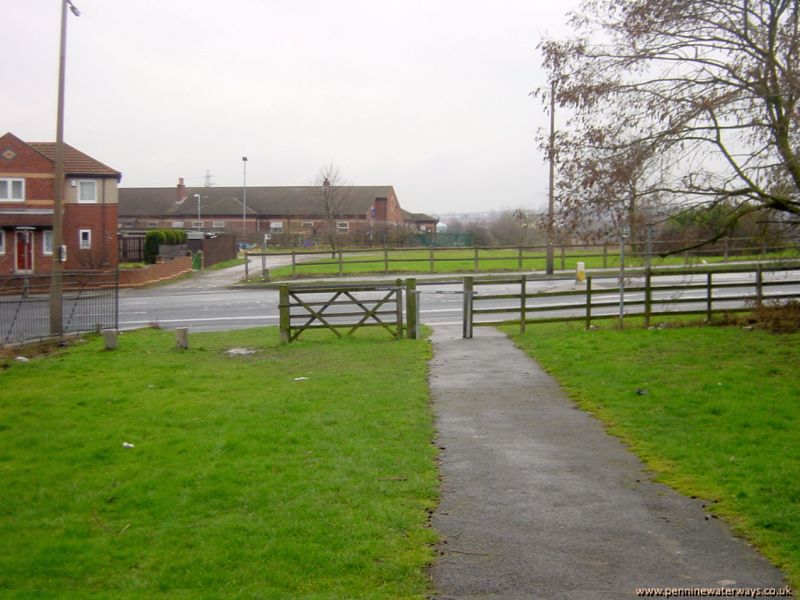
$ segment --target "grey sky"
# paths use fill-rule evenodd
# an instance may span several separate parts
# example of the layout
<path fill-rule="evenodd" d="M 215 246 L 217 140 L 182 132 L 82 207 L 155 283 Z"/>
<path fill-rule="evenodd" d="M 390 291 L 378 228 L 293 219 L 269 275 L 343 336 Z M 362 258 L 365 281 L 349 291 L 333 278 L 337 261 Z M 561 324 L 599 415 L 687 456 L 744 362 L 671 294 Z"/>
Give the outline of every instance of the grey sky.
<path fill-rule="evenodd" d="M 402 205 L 411 211 L 450 212 L 540 207 L 546 203 L 547 170 L 533 140 L 537 128 L 548 126 L 542 104 L 527 93 L 545 81 L 536 47 L 542 35 L 564 33 L 564 11 L 575 2 L 552 3 L 542 0 L 407 0 L 390 2 L 378 0 L 229 0 L 225 2 L 201 0 L 74 0 L 83 16 L 69 18 L 65 141 L 123 172 L 122 186 L 172 186 L 181 175 L 188 185 L 201 185 L 207 168 L 218 185 L 242 185 L 242 155 L 249 156 L 247 177 L 249 185 L 308 185 L 322 165 L 334 162 L 347 182 L 364 185 L 394 185 Z M 60 0 L 2 0 L 4 58 L 0 63 L 0 134 L 8 130 L 26 141 L 54 141 Z"/>

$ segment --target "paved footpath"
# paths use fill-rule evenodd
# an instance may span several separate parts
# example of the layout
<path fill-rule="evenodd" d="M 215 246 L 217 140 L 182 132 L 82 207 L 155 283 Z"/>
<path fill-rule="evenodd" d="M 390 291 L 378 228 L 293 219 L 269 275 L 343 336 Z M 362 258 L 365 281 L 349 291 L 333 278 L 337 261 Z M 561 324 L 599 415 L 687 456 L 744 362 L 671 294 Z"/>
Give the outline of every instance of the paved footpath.
<path fill-rule="evenodd" d="M 460 340 L 460 328 L 434 327 L 434 354 L 430 375 L 441 448 L 442 501 L 432 520 L 442 539 L 438 561 L 431 571 L 439 599 L 603 599 L 636 598 L 636 587 L 780 588 L 785 585 L 781 573 L 741 540 L 733 537 L 721 521 L 708 517 L 701 500 L 688 499 L 651 480 L 640 461 L 592 417 L 575 408 L 553 379 L 499 332 L 488 327 L 476 330 L 474 340 Z"/>

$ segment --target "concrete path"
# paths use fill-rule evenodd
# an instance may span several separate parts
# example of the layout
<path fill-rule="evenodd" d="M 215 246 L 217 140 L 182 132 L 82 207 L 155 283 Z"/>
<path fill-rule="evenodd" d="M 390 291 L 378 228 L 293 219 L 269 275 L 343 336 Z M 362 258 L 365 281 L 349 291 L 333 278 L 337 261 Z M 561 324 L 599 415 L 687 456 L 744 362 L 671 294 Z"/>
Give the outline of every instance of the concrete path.
<path fill-rule="evenodd" d="M 550 376 L 495 329 L 480 328 L 473 340 L 461 340 L 459 328 L 435 327 L 433 336 L 434 354 L 430 374 L 441 450 L 442 501 L 432 520 L 443 539 L 432 574 L 439 599 L 613 599 L 637 597 L 636 587 L 715 587 L 754 588 L 784 586 L 782 574 L 702 509 L 704 501 L 688 499 L 652 481 L 640 462 L 615 438 L 608 435 L 597 420 L 576 408 Z"/>

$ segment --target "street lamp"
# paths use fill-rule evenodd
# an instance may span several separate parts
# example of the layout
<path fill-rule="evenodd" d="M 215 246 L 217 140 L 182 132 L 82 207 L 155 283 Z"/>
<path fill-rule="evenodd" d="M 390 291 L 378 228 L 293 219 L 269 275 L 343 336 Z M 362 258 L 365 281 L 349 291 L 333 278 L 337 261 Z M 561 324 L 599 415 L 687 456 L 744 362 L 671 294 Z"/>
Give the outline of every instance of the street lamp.
<path fill-rule="evenodd" d="M 247 199 L 246 194 L 246 170 L 248 158 L 245 156 L 242 157 L 243 167 L 243 201 L 242 224 L 242 230 L 243 236 L 246 232 L 246 203 Z"/>
<path fill-rule="evenodd" d="M 64 142 L 63 138 L 66 49 L 67 17 L 66 12 L 68 7 L 75 17 L 80 16 L 80 12 L 71 0 L 62 0 L 59 65 L 57 112 L 57 122 L 54 191 L 53 222 L 53 256 L 49 304 L 50 335 L 63 335 L 62 276 L 62 264 L 66 259 L 65 248 L 63 244 L 63 214 L 64 172 Z"/>
<path fill-rule="evenodd" d="M 197 209 L 198 221 L 202 221 L 201 212 L 201 198 L 200 194 L 194 194 L 194 196 L 197 200 Z M 201 229 L 202 227 L 202 222 L 201 224 Z"/>

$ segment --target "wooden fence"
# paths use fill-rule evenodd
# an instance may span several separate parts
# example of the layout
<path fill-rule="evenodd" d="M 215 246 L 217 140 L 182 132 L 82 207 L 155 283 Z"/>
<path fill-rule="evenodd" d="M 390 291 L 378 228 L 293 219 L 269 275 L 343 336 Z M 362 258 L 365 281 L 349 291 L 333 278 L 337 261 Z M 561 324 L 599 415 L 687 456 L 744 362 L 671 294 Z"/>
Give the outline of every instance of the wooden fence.
<path fill-rule="evenodd" d="M 339 337 L 350 335 L 362 327 L 382 327 L 398 340 L 403 336 L 403 286 L 401 280 L 397 280 L 394 285 L 344 285 L 292 286 L 285 284 L 279 288 L 280 336 L 283 343 L 294 341 L 306 330 L 327 329 Z"/>
<path fill-rule="evenodd" d="M 306 268 L 323 266 L 330 267 L 340 276 L 352 267 L 360 265 L 372 265 L 365 271 L 389 273 L 397 272 L 400 264 L 407 268 L 408 263 L 420 265 L 414 272 L 437 272 L 437 265 L 457 262 L 469 265 L 472 271 L 479 272 L 484 267 L 490 266 L 499 270 L 545 270 L 547 245 L 527 245 L 525 246 L 471 247 L 384 248 L 374 249 L 305 250 L 264 254 L 259 252 L 246 253 L 246 256 L 291 256 L 291 276 L 297 276 Z M 725 262 L 744 256 L 752 257 L 781 252 L 792 252 L 800 250 L 797 242 L 774 244 L 755 242 L 742 238 L 727 238 L 719 243 L 694 250 L 679 253 L 685 265 L 702 257 L 718 256 Z M 608 268 L 619 263 L 620 245 L 607 243 L 595 245 L 571 244 L 553 246 L 554 262 L 557 269 L 574 268 L 576 261 L 593 261 L 596 267 Z M 694 243 L 690 241 L 651 241 L 649 248 L 646 243 L 626 244 L 625 249 L 626 254 L 642 259 L 668 252 L 671 248 Z"/>
<path fill-rule="evenodd" d="M 518 324 L 523 333 L 527 324 L 568 321 L 584 321 L 588 329 L 596 319 L 619 319 L 621 325 L 627 316 L 641 317 L 646 328 L 654 315 L 702 315 L 709 320 L 714 313 L 747 312 L 768 302 L 778 302 L 800 298 L 800 276 L 793 267 L 758 269 L 732 269 L 699 273 L 695 271 L 671 271 L 662 275 L 649 271 L 622 281 L 617 277 L 588 277 L 582 289 L 541 292 L 529 292 L 528 287 L 529 279 L 525 276 L 509 278 L 480 279 L 471 277 L 464 277 L 464 337 L 472 337 L 473 326 L 491 326 L 503 324 Z M 520 286 L 516 293 L 486 293 L 492 286 Z M 532 299 L 546 301 L 531 304 Z M 789 285 L 795 289 L 786 290 Z"/>

